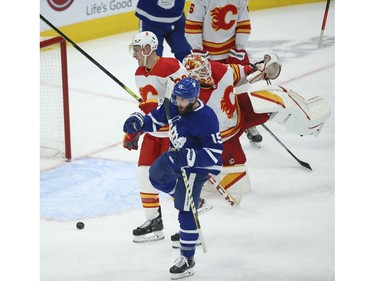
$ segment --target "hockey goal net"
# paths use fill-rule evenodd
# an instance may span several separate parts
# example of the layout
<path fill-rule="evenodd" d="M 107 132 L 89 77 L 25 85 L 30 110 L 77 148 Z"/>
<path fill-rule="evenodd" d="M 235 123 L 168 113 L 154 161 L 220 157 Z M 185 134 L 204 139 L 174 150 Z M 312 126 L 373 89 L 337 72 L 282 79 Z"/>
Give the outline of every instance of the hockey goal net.
<path fill-rule="evenodd" d="M 60 157 L 70 161 L 71 157 L 70 124 L 69 111 L 68 73 L 67 72 L 67 59 L 66 42 L 61 36 L 50 38 L 41 38 L 40 43 L 40 156 L 43 158 Z"/>

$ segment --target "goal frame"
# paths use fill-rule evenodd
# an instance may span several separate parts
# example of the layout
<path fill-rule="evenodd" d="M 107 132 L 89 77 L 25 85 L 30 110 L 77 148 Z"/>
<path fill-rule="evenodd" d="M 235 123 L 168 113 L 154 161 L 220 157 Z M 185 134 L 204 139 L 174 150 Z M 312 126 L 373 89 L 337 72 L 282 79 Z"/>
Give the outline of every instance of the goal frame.
<path fill-rule="evenodd" d="M 50 46 L 58 44 L 60 45 L 60 50 L 62 82 L 63 105 L 64 133 L 65 157 L 67 161 L 70 161 L 72 157 L 71 148 L 70 124 L 69 103 L 69 97 L 68 78 L 67 55 L 67 46 L 66 42 L 64 38 L 60 36 L 55 37 L 51 38 L 41 41 L 40 42 L 40 49 Z"/>

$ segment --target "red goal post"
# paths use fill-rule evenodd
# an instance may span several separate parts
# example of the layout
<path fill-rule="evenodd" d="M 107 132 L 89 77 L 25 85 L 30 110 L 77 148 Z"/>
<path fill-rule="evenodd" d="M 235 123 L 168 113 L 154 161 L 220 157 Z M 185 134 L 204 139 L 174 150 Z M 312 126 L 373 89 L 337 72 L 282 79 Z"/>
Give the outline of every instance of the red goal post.
<path fill-rule="evenodd" d="M 40 156 L 45 158 L 56 157 L 61 157 L 69 161 L 71 160 L 71 147 L 70 128 L 69 105 L 68 73 L 67 64 L 67 53 L 66 42 L 60 35 L 52 38 L 41 38 L 40 43 Z"/>

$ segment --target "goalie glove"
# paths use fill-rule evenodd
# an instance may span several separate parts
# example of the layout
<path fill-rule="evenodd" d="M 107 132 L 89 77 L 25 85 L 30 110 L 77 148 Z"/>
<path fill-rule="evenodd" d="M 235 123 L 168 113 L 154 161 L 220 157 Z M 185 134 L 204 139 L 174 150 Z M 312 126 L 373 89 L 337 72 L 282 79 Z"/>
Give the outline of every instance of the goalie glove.
<path fill-rule="evenodd" d="M 235 64 L 246 65 L 250 64 L 250 61 L 247 53 L 246 50 L 242 49 L 237 49 L 235 48 L 230 50 L 227 58 L 226 61 L 227 64 Z"/>
<path fill-rule="evenodd" d="M 249 83 L 253 83 L 257 82 L 261 80 L 272 80 L 276 79 L 279 75 L 281 71 L 281 67 L 282 65 L 280 60 L 276 54 L 266 54 L 263 61 L 258 62 L 254 64 L 254 67 L 255 71 L 249 75 L 247 77 L 247 81 L 248 79 Z"/>
<path fill-rule="evenodd" d="M 197 49 L 193 49 L 192 51 L 191 49 L 191 54 L 195 55 L 199 55 L 204 58 L 207 59 L 211 58 L 210 57 L 209 52 L 207 51 L 205 51 Z"/>
<path fill-rule="evenodd" d="M 130 134 L 134 133 L 139 132 L 144 123 L 144 117 L 141 113 L 137 112 L 133 113 L 132 113 L 128 119 L 124 122 L 123 129 L 124 132 Z"/>
<path fill-rule="evenodd" d="M 194 149 L 184 148 L 180 150 L 172 149 L 167 152 L 169 160 L 176 166 L 181 168 L 182 167 L 184 168 L 193 167 L 196 159 L 196 153 Z"/>
<path fill-rule="evenodd" d="M 133 148 L 133 150 L 137 150 L 138 148 L 138 142 L 140 137 L 142 133 L 140 132 L 136 133 L 130 134 L 125 133 L 123 139 L 122 143 L 124 148 L 128 149 L 130 152 Z"/>
<path fill-rule="evenodd" d="M 149 99 L 151 100 L 144 101 L 140 103 L 138 107 L 146 114 L 150 113 L 152 110 L 156 109 L 158 105 L 158 101 L 154 99 Z"/>

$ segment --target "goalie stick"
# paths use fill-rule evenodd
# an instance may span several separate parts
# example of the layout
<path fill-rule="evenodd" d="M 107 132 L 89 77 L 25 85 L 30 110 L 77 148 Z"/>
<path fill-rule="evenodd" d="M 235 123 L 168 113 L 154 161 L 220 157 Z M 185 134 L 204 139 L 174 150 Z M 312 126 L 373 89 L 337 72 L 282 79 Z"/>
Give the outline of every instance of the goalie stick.
<path fill-rule="evenodd" d="M 203 252 L 206 253 L 207 249 L 205 241 L 200 224 L 197 211 L 192 197 L 192 190 L 190 186 L 188 178 L 185 170 L 184 167 L 181 167 L 181 171 L 189 202 L 194 218 L 194 219 L 202 246 Z M 167 89 L 165 95 L 164 102 L 164 106 L 168 122 L 169 127 L 172 128 L 173 124 L 171 119 L 169 107 L 171 95 L 173 90 L 174 82 L 172 78 L 170 78 L 170 81 L 168 81 Z M 172 142 L 173 146 L 178 150 L 178 147 Z"/>
<path fill-rule="evenodd" d="M 225 201 L 231 206 L 238 206 L 238 201 L 224 188 L 222 186 L 216 179 L 213 175 L 209 175 L 208 180 L 214 187 Z"/>
<path fill-rule="evenodd" d="M 73 41 L 44 17 L 40 14 L 40 18 L 48 25 L 59 34 L 75 48 L 93 63 L 106 74 L 119 85 L 133 97 L 139 102 L 140 102 L 144 101 L 129 88 L 125 85 L 117 78 L 99 63 L 81 48 Z"/>
<path fill-rule="evenodd" d="M 285 146 L 276 136 L 266 125 L 262 124 L 261 124 L 264 129 L 271 134 L 271 135 L 283 148 L 287 150 L 287 151 L 299 164 L 308 169 L 312 170 L 311 166 L 307 163 L 299 159 Z"/>

